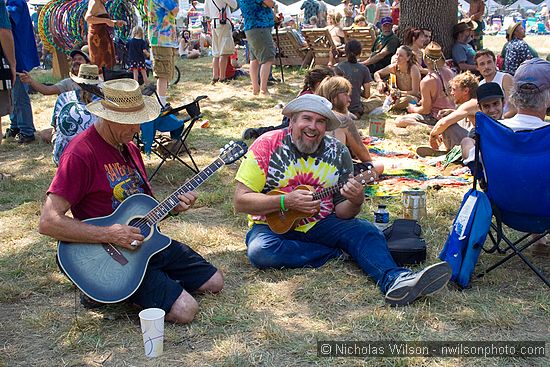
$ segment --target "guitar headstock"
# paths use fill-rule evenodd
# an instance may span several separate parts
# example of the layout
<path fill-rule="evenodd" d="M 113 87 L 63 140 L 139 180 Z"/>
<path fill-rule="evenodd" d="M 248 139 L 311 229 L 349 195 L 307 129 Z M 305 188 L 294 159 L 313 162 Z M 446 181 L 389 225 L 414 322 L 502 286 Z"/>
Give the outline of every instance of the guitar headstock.
<path fill-rule="evenodd" d="M 233 163 L 245 155 L 248 149 L 247 145 L 241 141 L 235 142 L 231 141 L 220 149 L 220 157 L 226 165 Z"/>
<path fill-rule="evenodd" d="M 353 178 L 364 186 L 368 184 L 375 184 L 379 177 L 377 172 L 373 169 L 375 168 L 371 166 L 369 169 L 365 170 L 361 169 L 360 173 Z"/>

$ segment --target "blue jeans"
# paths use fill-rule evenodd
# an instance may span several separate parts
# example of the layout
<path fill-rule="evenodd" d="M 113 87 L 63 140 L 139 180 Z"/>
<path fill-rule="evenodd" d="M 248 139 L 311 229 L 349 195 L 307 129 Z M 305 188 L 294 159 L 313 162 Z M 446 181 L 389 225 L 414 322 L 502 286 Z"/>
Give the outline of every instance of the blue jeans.
<path fill-rule="evenodd" d="M 10 115 L 11 123 L 10 129 L 19 129 L 20 134 L 27 136 L 33 136 L 35 131 L 33 120 L 33 116 L 30 99 L 28 92 L 28 85 L 21 82 L 21 81 L 18 75 L 12 90 L 12 96 L 13 110 Z"/>
<path fill-rule="evenodd" d="M 362 270 L 376 281 L 384 294 L 399 274 L 410 271 L 397 266 L 390 253 L 384 236 L 372 223 L 361 219 L 339 219 L 333 214 L 314 225 L 309 231 L 305 233 L 292 230 L 284 234 L 276 234 L 266 225 L 255 223 L 246 236 L 247 254 L 252 265 L 260 269 L 273 268 L 285 268 L 320 267 L 329 260 L 341 256 L 343 251 L 349 254 L 356 262 Z"/>

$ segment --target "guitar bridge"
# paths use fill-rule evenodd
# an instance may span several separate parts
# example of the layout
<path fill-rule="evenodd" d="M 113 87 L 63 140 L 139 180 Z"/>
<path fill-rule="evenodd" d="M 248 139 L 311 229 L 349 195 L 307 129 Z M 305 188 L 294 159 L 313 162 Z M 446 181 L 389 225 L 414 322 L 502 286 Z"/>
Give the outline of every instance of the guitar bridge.
<path fill-rule="evenodd" d="M 121 265 L 125 266 L 128 262 L 128 261 L 124 256 L 116 247 L 112 245 L 107 243 L 103 243 L 102 246 L 107 253 L 116 261 Z"/>

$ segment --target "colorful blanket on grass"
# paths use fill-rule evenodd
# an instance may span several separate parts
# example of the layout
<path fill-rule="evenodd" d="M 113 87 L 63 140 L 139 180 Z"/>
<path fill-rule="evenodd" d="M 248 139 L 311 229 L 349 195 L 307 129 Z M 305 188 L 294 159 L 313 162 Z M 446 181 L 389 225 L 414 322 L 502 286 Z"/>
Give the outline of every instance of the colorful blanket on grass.
<path fill-rule="evenodd" d="M 419 158 L 415 155 L 413 147 L 402 143 L 398 143 L 390 140 L 369 137 L 364 139 L 364 143 L 368 146 L 370 154 L 375 160 L 383 163 L 385 168 L 384 173 L 377 184 L 366 186 L 365 193 L 369 196 L 399 196 L 403 191 L 418 188 L 425 190 L 429 188 L 454 187 L 468 185 L 473 181 L 468 169 L 456 168 L 448 174 L 444 174 L 443 165 L 432 158 Z"/>

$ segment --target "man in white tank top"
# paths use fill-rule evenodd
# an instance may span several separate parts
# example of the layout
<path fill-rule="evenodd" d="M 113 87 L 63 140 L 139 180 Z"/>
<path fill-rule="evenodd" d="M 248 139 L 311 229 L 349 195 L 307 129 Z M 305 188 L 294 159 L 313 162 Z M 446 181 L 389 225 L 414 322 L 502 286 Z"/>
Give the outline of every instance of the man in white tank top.
<path fill-rule="evenodd" d="M 475 56 L 475 63 L 477 69 L 484 79 L 480 81 L 479 85 L 490 82 L 498 83 L 504 92 L 504 118 L 509 118 L 514 116 L 517 112 L 516 108 L 510 103 L 509 104 L 510 93 L 513 83 L 513 79 L 511 75 L 503 72 L 497 71 L 496 64 L 496 59 L 494 53 L 489 50 L 479 50 Z"/>

